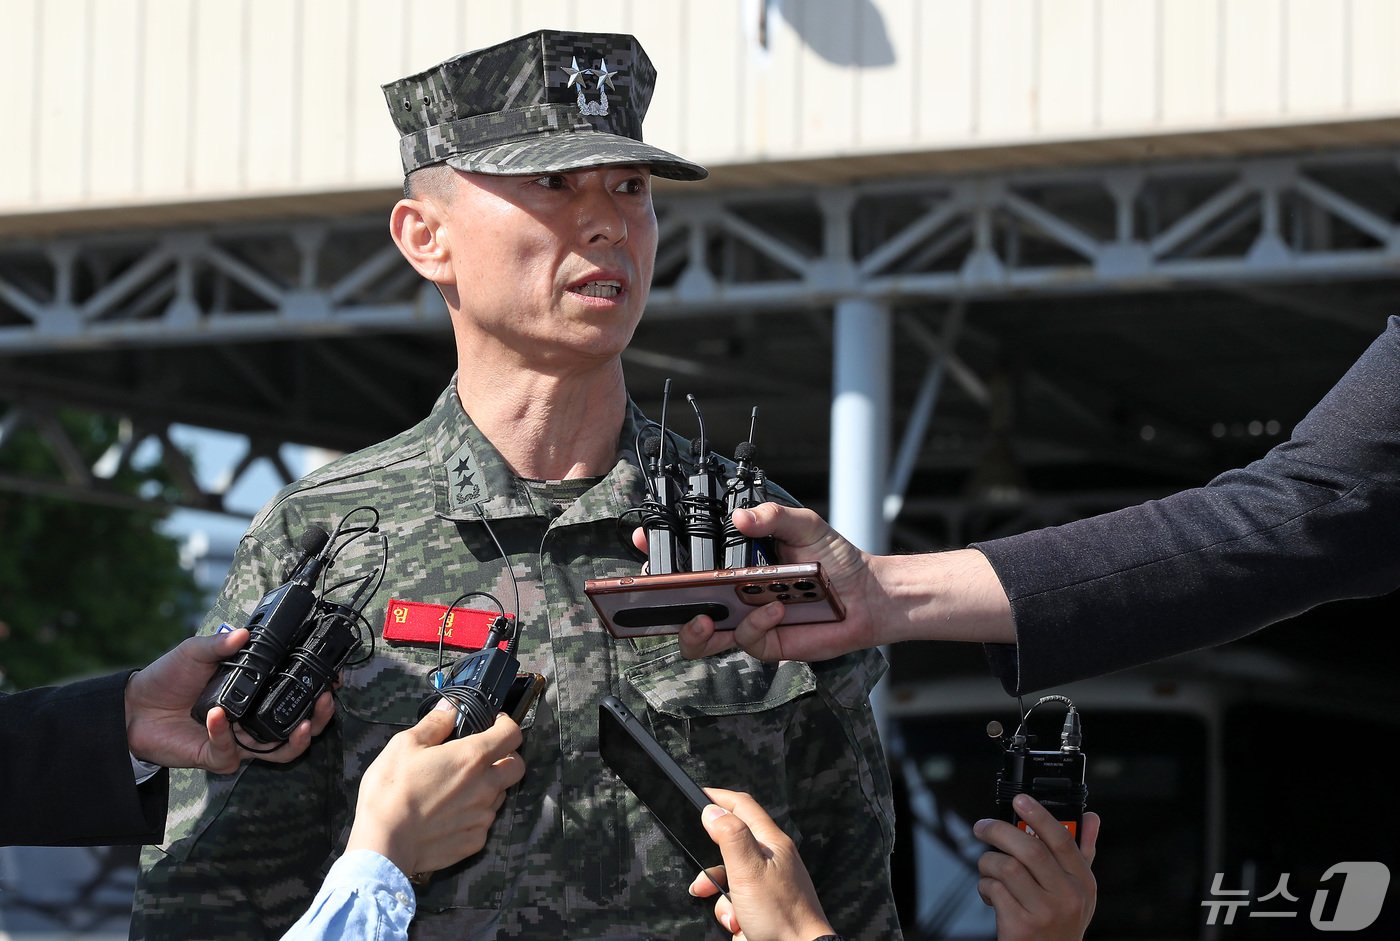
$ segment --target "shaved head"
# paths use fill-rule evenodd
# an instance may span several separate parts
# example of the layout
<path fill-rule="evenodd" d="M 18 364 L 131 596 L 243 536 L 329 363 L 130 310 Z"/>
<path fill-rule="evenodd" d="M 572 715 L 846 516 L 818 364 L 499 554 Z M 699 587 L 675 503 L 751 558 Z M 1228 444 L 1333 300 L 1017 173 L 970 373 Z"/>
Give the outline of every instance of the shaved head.
<path fill-rule="evenodd" d="M 442 203 L 450 203 L 453 199 L 455 170 L 445 164 L 437 164 L 411 171 L 404 179 L 404 197 L 411 199 L 423 199 L 430 198 Z"/>

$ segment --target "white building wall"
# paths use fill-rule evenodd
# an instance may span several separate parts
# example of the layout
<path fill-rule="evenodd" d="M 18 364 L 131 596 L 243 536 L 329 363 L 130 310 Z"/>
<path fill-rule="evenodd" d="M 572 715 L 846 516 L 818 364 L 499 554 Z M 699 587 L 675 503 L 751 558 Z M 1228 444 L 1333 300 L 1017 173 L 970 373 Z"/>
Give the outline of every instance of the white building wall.
<path fill-rule="evenodd" d="M 717 167 L 772 161 L 945 151 L 1400 117 L 1400 4 L 1389 0 L 767 0 L 768 46 L 759 42 L 761 0 L 47 0 L 0 0 L 0 215 L 384 188 L 399 181 L 396 146 L 378 85 L 457 53 L 543 26 L 636 32 L 661 71 L 647 132 L 650 141 Z"/>

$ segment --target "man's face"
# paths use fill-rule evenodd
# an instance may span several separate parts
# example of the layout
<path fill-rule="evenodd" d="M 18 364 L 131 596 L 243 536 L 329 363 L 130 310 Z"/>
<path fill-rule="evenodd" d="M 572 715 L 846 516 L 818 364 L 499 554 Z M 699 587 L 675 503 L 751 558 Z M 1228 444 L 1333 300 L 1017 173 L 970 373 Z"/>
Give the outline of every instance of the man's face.
<path fill-rule="evenodd" d="M 451 265 L 456 284 L 443 287 L 450 303 L 462 313 L 458 329 L 471 345 L 496 343 L 533 366 L 564 368 L 617 357 L 627 345 L 643 312 L 650 287 L 657 241 L 657 225 L 651 198 L 649 168 L 628 166 L 599 168 L 538 176 L 496 176 L 458 172 L 453 175 L 454 191 L 446 206 L 444 224 L 451 249 Z"/>

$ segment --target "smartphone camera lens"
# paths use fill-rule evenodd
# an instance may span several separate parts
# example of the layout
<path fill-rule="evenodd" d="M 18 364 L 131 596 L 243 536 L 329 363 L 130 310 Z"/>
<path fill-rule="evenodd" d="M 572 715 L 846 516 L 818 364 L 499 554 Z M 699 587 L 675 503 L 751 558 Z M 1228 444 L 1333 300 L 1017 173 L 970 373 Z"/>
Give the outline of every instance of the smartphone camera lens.
<path fill-rule="evenodd" d="M 786 602 L 792 600 L 792 595 L 788 593 L 782 593 L 777 595 L 777 600 Z"/>
<path fill-rule="evenodd" d="M 776 594 L 788 592 L 789 591 L 789 587 L 786 583 L 776 582 L 768 585 L 768 590 Z"/>
<path fill-rule="evenodd" d="M 807 600 L 815 600 L 820 596 L 814 591 L 807 591 L 803 593 L 803 598 Z"/>
<path fill-rule="evenodd" d="M 793 584 L 794 589 L 801 591 L 808 592 L 814 590 L 816 586 L 815 583 L 809 580 L 799 580 Z"/>
<path fill-rule="evenodd" d="M 761 594 L 764 590 L 763 586 L 750 584 L 741 587 L 741 591 L 746 594 L 751 595 Z"/>

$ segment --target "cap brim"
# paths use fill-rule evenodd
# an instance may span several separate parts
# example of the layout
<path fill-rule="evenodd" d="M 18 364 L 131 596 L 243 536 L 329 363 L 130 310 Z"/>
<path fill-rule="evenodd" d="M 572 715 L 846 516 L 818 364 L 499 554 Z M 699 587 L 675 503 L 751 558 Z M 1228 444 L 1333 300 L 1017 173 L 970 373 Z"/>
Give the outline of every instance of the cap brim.
<path fill-rule="evenodd" d="M 518 175 L 565 172 L 603 166 L 633 164 L 649 166 L 655 176 L 682 181 L 699 181 L 709 176 L 707 169 L 668 152 L 627 137 L 600 132 L 554 134 L 496 145 L 474 152 L 453 154 L 444 160 L 447 165 L 462 171 L 494 175 Z"/>

